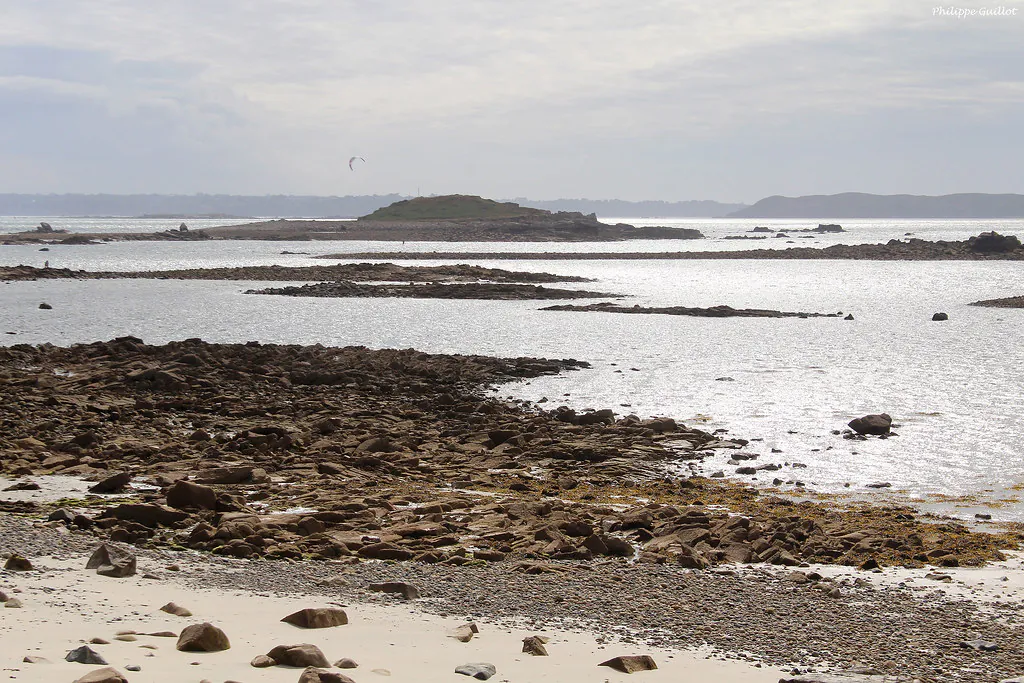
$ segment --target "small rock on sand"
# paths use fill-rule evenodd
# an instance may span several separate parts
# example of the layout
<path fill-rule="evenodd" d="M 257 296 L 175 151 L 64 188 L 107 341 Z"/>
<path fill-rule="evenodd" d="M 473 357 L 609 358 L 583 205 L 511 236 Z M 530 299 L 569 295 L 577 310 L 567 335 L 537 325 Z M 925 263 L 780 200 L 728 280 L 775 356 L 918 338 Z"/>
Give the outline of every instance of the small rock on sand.
<path fill-rule="evenodd" d="M 229 639 L 223 631 L 209 623 L 205 623 L 191 625 L 185 628 L 180 635 L 176 647 L 178 651 L 190 651 L 215 652 L 230 649 Z"/>
<path fill-rule="evenodd" d="M 294 645 L 282 645 L 274 647 L 267 655 L 278 665 L 298 667 L 329 667 L 330 663 L 318 647 L 309 643 Z"/>
<path fill-rule="evenodd" d="M 160 610 L 166 613 L 182 617 L 187 617 L 192 616 L 191 611 L 173 602 L 170 602 L 160 608 Z"/>
<path fill-rule="evenodd" d="M 108 664 L 107 660 L 101 655 L 86 645 L 83 645 L 67 653 L 64 659 L 68 662 L 75 662 L 83 664 L 102 665 Z"/>
<path fill-rule="evenodd" d="M 618 656 L 601 663 L 599 666 L 606 666 L 618 671 L 629 674 L 640 671 L 654 670 L 658 668 L 652 657 L 648 655 L 635 655 L 631 656 Z"/>
<path fill-rule="evenodd" d="M 137 564 L 135 556 L 129 552 L 105 543 L 96 548 L 86 564 L 86 569 L 96 569 L 97 574 L 110 577 L 121 578 L 133 576 L 136 572 Z"/>
<path fill-rule="evenodd" d="M 14 571 L 29 571 L 33 569 L 31 562 L 20 554 L 14 553 L 7 560 L 4 566 L 4 569 Z"/>
<path fill-rule="evenodd" d="M 302 628 L 313 629 L 326 628 L 348 624 L 347 614 L 344 610 L 336 608 L 307 608 L 293 613 L 285 617 L 280 621 Z"/>
<path fill-rule="evenodd" d="M 485 663 L 470 663 L 459 666 L 455 669 L 455 673 L 473 677 L 480 680 L 487 680 L 496 674 L 496 668 L 493 664 Z"/>
<path fill-rule="evenodd" d="M 352 679 L 343 674 L 335 672 L 331 672 L 320 669 L 309 667 L 303 671 L 297 683 L 355 683 Z"/>
<path fill-rule="evenodd" d="M 523 639 L 523 645 L 522 652 L 535 656 L 549 656 L 545 646 L 547 639 L 540 636 L 530 636 Z"/>
<path fill-rule="evenodd" d="M 75 680 L 74 683 L 127 683 L 127 679 L 119 672 L 115 668 L 107 667 L 89 673 Z"/>

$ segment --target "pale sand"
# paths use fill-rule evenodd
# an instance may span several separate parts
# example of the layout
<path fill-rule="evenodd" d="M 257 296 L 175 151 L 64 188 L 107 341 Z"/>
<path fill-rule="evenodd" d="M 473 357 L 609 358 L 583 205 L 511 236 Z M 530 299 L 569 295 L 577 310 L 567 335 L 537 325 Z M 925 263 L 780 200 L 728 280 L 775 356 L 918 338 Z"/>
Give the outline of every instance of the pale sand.
<path fill-rule="evenodd" d="M 141 560 L 138 575 L 124 579 L 102 577 L 84 568 L 86 556 L 68 562 L 36 557 L 37 572 L 0 572 L 0 589 L 24 602 L 22 609 L 0 609 L 0 671 L 14 681 L 70 682 L 98 667 L 64 662 L 65 653 L 96 636 L 112 641 L 107 645 L 91 645 L 132 682 L 185 683 L 203 680 L 295 683 L 301 670 L 281 667 L 258 669 L 249 666 L 250 659 L 280 644 L 312 643 L 321 648 L 331 663 L 346 656 L 357 661 L 360 667 L 343 672 L 359 683 L 370 681 L 463 682 L 474 680 L 454 673 L 455 666 L 471 662 L 490 662 L 498 668 L 492 682 L 529 683 L 554 680 L 563 683 L 635 681 L 746 683 L 775 683 L 783 673 L 777 668 L 759 668 L 744 662 L 708 659 L 702 650 L 677 651 L 626 644 L 596 632 L 537 631 L 478 620 L 480 634 L 464 644 L 447 635 L 466 620 L 428 615 L 416 609 L 415 602 L 391 606 L 345 603 L 350 624 L 329 629 L 303 630 L 278 621 L 300 608 L 332 605 L 331 594 L 286 597 L 185 588 L 178 579 L 178 574 Z M 134 643 L 113 640 L 119 630 L 180 632 L 186 625 L 208 621 L 222 628 L 231 640 L 231 649 L 218 653 L 178 653 L 173 638 L 141 636 Z M 616 655 L 652 654 L 660 669 L 628 675 L 597 664 Z M 536 634 L 549 636 L 548 657 L 534 657 L 521 653 L 522 637 Z M 193 611 L 194 617 L 180 618 L 158 611 L 161 606 L 172 601 Z M 22 664 L 25 654 L 46 657 L 51 664 Z M 147 570 L 159 574 L 162 580 L 142 579 Z M 124 668 L 133 663 L 143 668 L 135 674 Z"/>

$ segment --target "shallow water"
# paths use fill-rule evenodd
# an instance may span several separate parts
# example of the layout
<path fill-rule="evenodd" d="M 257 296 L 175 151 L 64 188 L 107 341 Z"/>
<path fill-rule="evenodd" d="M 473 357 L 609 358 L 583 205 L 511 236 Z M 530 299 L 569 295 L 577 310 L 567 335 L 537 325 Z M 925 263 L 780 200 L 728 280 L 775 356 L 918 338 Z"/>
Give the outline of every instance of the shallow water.
<path fill-rule="evenodd" d="M 969 307 L 974 300 L 1019 294 L 1023 264 L 1009 262 L 722 261 L 480 261 L 482 265 L 595 277 L 601 290 L 630 294 L 626 304 L 756 307 L 796 311 L 853 313 L 855 319 L 728 319 L 539 311 L 551 303 L 382 299 L 310 299 L 242 294 L 257 283 L 180 281 L 42 281 L 0 284 L 0 328 L 2 343 L 75 343 L 133 334 L 153 344 L 192 336 L 219 342 L 249 341 L 412 348 L 433 352 L 570 357 L 591 361 L 593 369 L 502 387 L 499 393 L 534 400 L 549 398 L 546 406 L 613 407 L 621 414 L 670 415 L 709 430 L 721 428 L 752 442 L 743 452 L 760 454 L 754 464 L 800 462 L 808 467 L 761 474 L 760 483 L 801 480 L 813 491 L 878 495 L 864 485 L 888 481 L 902 497 L 979 496 L 989 504 L 1017 495 L 1011 489 L 1024 481 L 1024 391 L 1024 311 Z M 298 243 L 221 242 L 188 244 L 152 243 L 67 247 L 80 267 L 118 269 L 301 262 L 309 257 L 281 255 L 281 250 L 366 250 L 366 243 Z M 857 415 L 884 411 L 896 418 L 898 438 L 850 442 L 832 433 Z M 999 504 L 994 518 L 1024 520 L 1024 505 Z M 720 453 L 703 470 L 734 472 Z M 0 247 L 0 260 L 16 260 L 19 247 Z M 937 310 L 950 314 L 948 323 L 930 321 Z M 522 245 L 473 245 L 505 250 Z M 41 300 L 55 306 L 50 312 L 37 309 Z"/>

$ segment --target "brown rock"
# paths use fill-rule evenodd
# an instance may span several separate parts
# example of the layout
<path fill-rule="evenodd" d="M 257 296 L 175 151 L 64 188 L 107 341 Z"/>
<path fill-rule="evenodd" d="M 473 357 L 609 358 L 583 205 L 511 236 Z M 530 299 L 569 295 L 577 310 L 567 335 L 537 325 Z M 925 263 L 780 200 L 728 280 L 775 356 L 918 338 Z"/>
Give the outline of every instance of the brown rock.
<path fill-rule="evenodd" d="M 6 570 L 17 571 L 29 571 L 33 569 L 31 562 L 26 558 L 16 553 L 10 556 L 5 563 L 4 567 Z"/>
<path fill-rule="evenodd" d="M 230 649 L 230 643 L 225 633 L 220 629 L 207 622 L 191 625 L 185 628 L 180 635 L 176 646 L 176 650 L 183 651 L 215 652 Z"/>
<path fill-rule="evenodd" d="M 281 621 L 302 628 L 312 629 L 325 628 L 348 624 L 347 615 L 344 610 L 336 608 L 307 608 L 284 617 Z"/>
<path fill-rule="evenodd" d="M 268 668 L 276 665 L 276 661 L 267 655 L 257 655 L 250 663 L 251 666 L 257 668 Z"/>
<path fill-rule="evenodd" d="M 355 683 L 352 679 L 345 675 L 340 673 L 327 671 L 320 669 L 309 667 L 303 671 L 297 683 Z"/>
<path fill-rule="evenodd" d="M 192 616 L 191 611 L 173 602 L 170 602 L 160 608 L 161 611 L 177 616 L 184 617 L 188 617 Z"/>
<path fill-rule="evenodd" d="M 618 656 L 601 663 L 599 666 L 606 666 L 618 671 L 629 674 L 640 671 L 653 670 L 658 668 L 652 657 L 648 655 L 636 655 L 632 656 Z"/>
<path fill-rule="evenodd" d="M 335 668 L 348 669 L 353 669 L 358 667 L 358 664 L 353 660 L 349 658 L 343 658 L 334 663 Z"/>
<path fill-rule="evenodd" d="M 86 565 L 86 569 L 95 569 L 99 575 L 121 578 L 132 576 L 136 573 L 137 563 L 135 556 L 126 551 L 109 544 L 104 543 L 97 547 L 90 557 Z"/>
<path fill-rule="evenodd" d="M 530 636 L 523 639 L 523 645 L 522 652 L 535 656 L 549 656 L 545 646 L 547 639 L 540 636 Z"/>
<path fill-rule="evenodd" d="M 369 590 L 379 592 L 400 594 L 407 600 L 412 600 L 420 597 L 420 590 L 414 585 L 402 582 L 386 582 L 384 583 L 374 583 L 369 585 Z"/>
<path fill-rule="evenodd" d="M 112 493 L 118 492 L 124 489 L 129 483 L 132 477 L 131 473 L 121 472 L 108 477 L 89 488 L 89 492 L 101 494 Z"/>
<path fill-rule="evenodd" d="M 208 487 L 178 479 L 167 491 L 167 503 L 170 507 L 180 509 L 204 509 L 215 510 L 217 501 L 216 491 Z"/>
<path fill-rule="evenodd" d="M 329 667 L 330 663 L 318 647 L 311 644 L 300 644 L 296 645 L 281 645 L 275 647 L 266 655 L 279 665 L 301 667 Z"/>
<path fill-rule="evenodd" d="M 890 433 L 892 422 L 892 418 L 887 414 L 884 413 L 880 414 L 867 415 L 853 420 L 848 423 L 849 427 L 859 434 L 865 435 L 884 435 Z"/>
<path fill-rule="evenodd" d="M 75 680 L 74 683 L 128 683 L 126 678 L 122 674 L 112 667 L 106 667 L 91 672 Z"/>

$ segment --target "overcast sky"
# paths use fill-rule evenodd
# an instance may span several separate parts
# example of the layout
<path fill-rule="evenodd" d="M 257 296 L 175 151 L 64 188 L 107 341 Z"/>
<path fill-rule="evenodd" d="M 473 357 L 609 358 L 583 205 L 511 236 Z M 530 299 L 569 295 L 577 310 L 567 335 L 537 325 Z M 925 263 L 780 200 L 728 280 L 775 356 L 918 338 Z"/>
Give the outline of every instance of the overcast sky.
<path fill-rule="evenodd" d="M 300 194 L 469 193 L 493 197 L 756 200 L 771 194 L 793 195 L 858 191 L 883 193 L 1024 192 L 1024 0 L 1015 16 L 936 16 L 932 0 L 748 0 L 165 0 L 7 0 L 0 23 L 0 192 L 48 192 Z M 355 154 L 367 159 L 350 172 L 347 161 Z"/>

